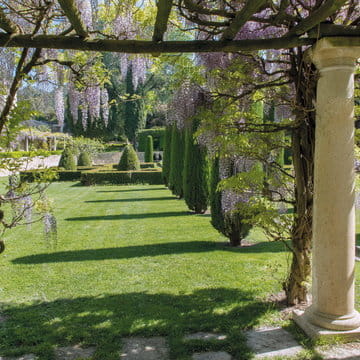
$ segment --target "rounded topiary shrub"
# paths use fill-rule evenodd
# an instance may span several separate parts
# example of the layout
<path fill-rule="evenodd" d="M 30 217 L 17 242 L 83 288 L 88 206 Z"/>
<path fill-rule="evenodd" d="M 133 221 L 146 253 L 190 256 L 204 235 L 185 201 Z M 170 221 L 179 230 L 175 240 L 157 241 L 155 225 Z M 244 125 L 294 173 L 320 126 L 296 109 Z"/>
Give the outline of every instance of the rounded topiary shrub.
<path fill-rule="evenodd" d="M 125 148 L 120 159 L 118 166 L 118 170 L 122 171 L 135 170 L 139 170 L 140 168 L 140 162 L 136 153 L 132 145 L 128 144 Z"/>
<path fill-rule="evenodd" d="M 70 147 L 66 147 L 64 151 L 63 151 L 60 159 L 59 166 L 60 167 L 64 168 L 66 170 L 76 170 L 77 168 L 74 154 Z"/>
<path fill-rule="evenodd" d="M 153 137 L 150 135 L 148 135 L 146 139 L 146 144 L 145 153 L 144 158 L 145 156 L 145 162 L 153 162 L 154 155 L 153 148 Z"/>
<path fill-rule="evenodd" d="M 92 166 L 92 161 L 89 153 L 87 152 L 81 152 L 78 159 L 78 166 Z"/>

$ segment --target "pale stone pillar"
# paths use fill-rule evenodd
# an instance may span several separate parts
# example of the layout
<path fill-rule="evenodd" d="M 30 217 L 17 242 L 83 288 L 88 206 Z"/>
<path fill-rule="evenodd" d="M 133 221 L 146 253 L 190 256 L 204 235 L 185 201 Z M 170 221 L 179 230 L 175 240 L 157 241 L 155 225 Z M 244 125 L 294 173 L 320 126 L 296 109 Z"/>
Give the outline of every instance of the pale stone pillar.
<path fill-rule="evenodd" d="M 360 46 L 346 46 L 338 39 L 334 42 L 330 39 L 321 39 L 311 51 L 310 57 L 320 72 L 317 88 L 314 187 L 313 244 L 313 287 L 312 291 L 313 301 L 312 306 L 306 310 L 305 315 L 309 322 L 323 328 L 334 330 L 351 330 L 360 327 L 360 316 L 354 307 L 355 238 L 354 175 L 354 77 L 356 59 L 360 57 Z"/>

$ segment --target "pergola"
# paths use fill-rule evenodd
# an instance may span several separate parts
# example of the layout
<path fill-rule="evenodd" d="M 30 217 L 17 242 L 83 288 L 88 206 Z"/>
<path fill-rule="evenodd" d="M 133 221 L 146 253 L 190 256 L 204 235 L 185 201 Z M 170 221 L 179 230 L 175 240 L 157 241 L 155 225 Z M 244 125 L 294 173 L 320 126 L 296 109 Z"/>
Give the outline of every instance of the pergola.
<path fill-rule="evenodd" d="M 360 336 L 360 314 L 354 309 L 355 233 L 354 189 L 354 73 L 357 60 L 360 56 L 360 6 L 358 1 L 340 0 L 314 0 L 310 1 L 290 0 L 246 0 L 234 2 L 219 1 L 223 6 L 216 7 L 217 2 L 186 0 L 158 0 L 156 18 L 151 39 L 139 40 L 121 40 L 91 31 L 85 25 L 75 0 L 59 0 L 46 2 L 58 8 L 68 25 L 68 29 L 59 34 L 25 33 L 11 18 L 11 11 L 3 1 L 0 10 L 0 47 L 11 47 L 65 49 L 153 54 L 168 53 L 225 52 L 252 51 L 270 49 L 282 49 L 309 46 L 309 58 L 316 66 L 320 74 L 317 87 L 314 198 L 313 231 L 313 273 L 312 304 L 303 314 L 295 313 L 295 320 L 311 337 L 321 334 Z M 166 33 L 171 12 L 175 10 L 195 27 L 208 30 L 212 40 L 166 41 Z M 281 34 L 271 35 L 242 40 L 237 36 L 249 22 L 288 29 Z M 332 23 L 332 14 L 351 6 L 358 13 L 357 18 L 345 21 L 343 25 Z M 289 7 L 306 9 L 293 14 L 288 11 Z"/>

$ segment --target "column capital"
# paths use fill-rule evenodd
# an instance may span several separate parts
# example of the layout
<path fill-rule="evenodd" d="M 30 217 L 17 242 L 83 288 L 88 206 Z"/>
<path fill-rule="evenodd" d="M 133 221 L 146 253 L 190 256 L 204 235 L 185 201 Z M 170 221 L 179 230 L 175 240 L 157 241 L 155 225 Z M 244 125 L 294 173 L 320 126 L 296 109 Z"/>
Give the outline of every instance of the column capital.
<path fill-rule="evenodd" d="M 348 37 L 335 37 L 333 38 L 322 38 L 309 50 L 308 55 L 310 59 L 320 71 L 330 67 L 343 68 L 354 68 L 356 62 L 360 57 L 360 39 Z"/>

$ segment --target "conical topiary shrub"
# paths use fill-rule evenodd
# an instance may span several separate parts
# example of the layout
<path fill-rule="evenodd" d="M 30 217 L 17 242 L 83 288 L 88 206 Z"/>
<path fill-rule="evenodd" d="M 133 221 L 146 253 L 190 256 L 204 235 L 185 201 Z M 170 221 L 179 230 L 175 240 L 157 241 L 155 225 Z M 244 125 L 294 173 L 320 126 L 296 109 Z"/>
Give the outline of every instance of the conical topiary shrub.
<path fill-rule="evenodd" d="M 140 162 L 136 153 L 132 145 L 128 144 L 124 149 L 118 165 L 118 170 L 123 171 L 135 170 L 139 170 L 140 168 Z"/>
<path fill-rule="evenodd" d="M 81 152 L 78 159 L 78 166 L 92 166 L 92 162 L 90 154 L 87 152 Z"/>
<path fill-rule="evenodd" d="M 61 167 L 65 169 L 66 170 L 76 170 L 77 168 L 75 158 L 75 156 L 71 148 L 70 147 L 66 147 L 62 153 L 59 163 L 59 167 Z"/>
<path fill-rule="evenodd" d="M 153 137 L 150 135 L 148 135 L 146 139 L 146 145 L 144 159 L 145 157 L 145 162 L 153 162 L 154 153 L 153 150 Z"/>

